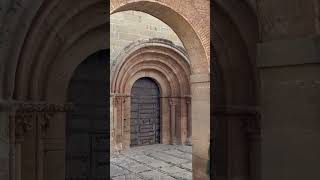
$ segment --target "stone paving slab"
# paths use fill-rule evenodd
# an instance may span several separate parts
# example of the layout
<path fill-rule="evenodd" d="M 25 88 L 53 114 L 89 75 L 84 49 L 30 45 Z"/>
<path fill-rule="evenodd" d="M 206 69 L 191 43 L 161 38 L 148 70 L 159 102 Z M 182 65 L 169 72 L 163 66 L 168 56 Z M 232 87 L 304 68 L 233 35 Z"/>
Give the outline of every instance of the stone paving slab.
<path fill-rule="evenodd" d="M 153 170 L 148 167 L 138 162 L 127 157 L 125 157 L 120 160 L 122 161 L 118 161 L 118 163 L 114 162 L 119 166 L 125 168 L 130 171 L 136 173 L 145 172 L 143 171 L 148 171 Z"/>
<path fill-rule="evenodd" d="M 175 178 L 168 175 L 162 173 L 156 170 L 152 170 L 154 171 L 143 172 L 139 174 L 142 175 L 144 179 L 153 180 L 175 180 Z"/>
<path fill-rule="evenodd" d="M 168 155 L 164 153 L 160 152 L 154 152 L 156 153 L 152 153 L 147 156 L 152 157 L 168 163 L 172 163 L 178 165 L 178 164 L 187 163 L 189 160 L 178 158 L 180 157 L 176 157 L 172 155 Z"/>
<path fill-rule="evenodd" d="M 192 169 L 192 163 L 191 162 L 189 163 L 181 164 L 181 168 L 182 167 L 185 169 L 187 169 L 191 171 Z"/>
<path fill-rule="evenodd" d="M 131 158 L 141 163 L 146 164 L 149 166 L 151 166 L 155 168 L 166 167 L 166 166 L 170 166 L 171 165 L 161 160 L 155 159 L 151 157 L 144 155 L 139 155 L 137 156 L 132 156 Z"/>
<path fill-rule="evenodd" d="M 143 179 L 133 174 L 129 174 L 127 175 L 123 175 L 111 178 L 113 179 L 111 180 L 143 180 Z"/>
<path fill-rule="evenodd" d="M 166 145 L 156 144 L 158 145 L 152 145 L 136 147 L 131 148 L 127 151 L 111 157 L 111 180 L 131 180 L 135 179 L 140 180 L 140 179 L 145 180 L 188 180 L 192 179 L 192 146 Z"/>
<path fill-rule="evenodd" d="M 110 166 L 110 173 L 111 177 L 114 177 L 124 175 L 130 174 L 130 173 L 129 171 L 122 168 L 116 165 L 112 164 Z"/>
<path fill-rule="evenodd" d="M 179 158 L 184 159 L 190 160 L 191 162 L 192 158 L 192 154 L 190 153 L 183 152 L 179 150 L 175 149 L 171 149 L 169 150 L 163 151 L 163 153 L 170 155 L 172 155 Z"/>

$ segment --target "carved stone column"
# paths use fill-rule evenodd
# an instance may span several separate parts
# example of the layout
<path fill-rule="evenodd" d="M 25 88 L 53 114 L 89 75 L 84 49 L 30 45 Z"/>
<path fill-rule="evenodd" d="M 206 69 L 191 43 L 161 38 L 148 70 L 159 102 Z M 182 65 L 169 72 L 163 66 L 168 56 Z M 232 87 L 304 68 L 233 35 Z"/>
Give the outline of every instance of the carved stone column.
<path fill-rule="evenodd" d="M 118 94 L 114 96 L 114 102 L 113 100 L 114 106 L 114 110 L 113 121 L 114 125 L 115 145 L 114 149 L 115 151 L 119 151 L 123 149 L 124 146 L 123 141 L 124 133 L 125 119 L 126 99 L 128 96 L 122 94 Z"/>
<path fill-rule="evenodd" d="M 209 74 L 192 74 L 190 77 L 191 88 L 192 102 L 192 145 L 193 143 L 192 149 L 193 179 L 209 180 L 210 179 L 208 175 L 209 155 L 210 131 L 210 78 Z"/>
<path fill-rule="evenodd" d="M 29 131 L 32 129 L 32 116 L 33 115 L 24 113 L 18 112 L 12 112 L 10 115 L 10 167 L 10 180 L 21 180 L 21 148 L 22 144 L 24 140 L 24 135 Z"/>
<path fill-rule="evenodd" d="M 191 104 L 191 97 L 187 97 L 186 99 L 187 109 L 187 143 L 186 141 L 187 145 L 192 145 L 192 118 L 191 111 L 192 113 Z"/>
<path fill-rule="evenodd" d="M 123 133 L 123 129 L 122 112 L 122 107 L 123 109 L 122 103 L 123 105 L 122 101 L 122 97 L 120 96 L 115 96 L 115 103 L 116 115 L 115 119 L 116 127 L 116 140 L 117 144 L 121 142 L 121 140 Z"/>
<path fill-rule="evenodd" d="M 26 103 L 20 102 L 12 105 L 13 107 L 13 111 L 10 117 L 10 123 L 11 131 L 10 135 L 11 148 L 10 152 L 12 173 L 11 171 L 10 180 L 21 180 L 21 171 L 23 167 L 22 161 L 24 157 L 22 157 L 23 145 L 25 142 L 25 136 L 29 131 L 33 131 L 32 138 L 27 140 L 34 142 L 35 147 L 28 147 L 34 150 L 35 157 L 27 157 L 33 160 L 35 165 L 34 170 L 32 177 L 36 180 L 43 180 L 44 152 L 43 139 L 50 124 L 50 121 L 54 114 L 58 112 L 63 112 L 70 111 L 73 107 L 68 104 L 57 104 L 35 103 Z M 27 179 L 29 177 L 23 177 Z"/>
<path fill-rule="evenodd" d="M 170 106 L 170 124 L 171 140 L 171 144 L 173 144 L 173 145 L 177 143 L 176 136 L 176 103 L 174 98 L 170 98 L 169 100 Z"/>
<path fill-rule="evenodd" d="M 249 156 L 249 174 L 250 180 L 260 179 L 261 177 L 261 171 L 260 173 L 261 164 L 260 166 L 261 160 L 260 162 L 261 156 L 261 134 L 260 128 L 261 130 L 260 123 L 260 116 L 257 114 L 252 114 L 251 116 L 247 118 L 244 122 L 246 130 L 248 140 Z"/>
<path fill-rule="evenodd" d="M 117 144 L 118 138 L 117 140 L 118 131 L 117 126 L 118 128 L 118 107 L 120 103 L 119 101 L 120 101 L 118 97 L 116 96 L 114 96 L 113 99 L 113 125 L 112 130 L 113 128 L 113 133 L 115 145 Z"/>
<path fill-rule="evenodd" d="M 112 104 L 110 104 L 111 109 L 112 113 L 110 113 L 111 117 L 109 118 L 111 119 L 110 126 L 110 145 L 111 149 L 110 150 L 111 154 L 113 154 L 116 143 L 115 142 L 115 126 L 116 128 L 115 119 L 116 115 L 115 108 L 115 104 L 116 104 L 114 96 L 112 96 L 112 101 L 111 99 Z"/>

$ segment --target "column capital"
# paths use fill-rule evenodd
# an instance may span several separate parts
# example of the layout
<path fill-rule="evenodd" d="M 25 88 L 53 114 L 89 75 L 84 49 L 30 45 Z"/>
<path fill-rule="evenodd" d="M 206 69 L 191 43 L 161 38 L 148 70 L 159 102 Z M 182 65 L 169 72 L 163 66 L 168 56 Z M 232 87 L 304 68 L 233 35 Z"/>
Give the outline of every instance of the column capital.
<path fill-rule="evenodd" d="M 191 104 L 191 102 L 192 98 L 190 97 L 186 97 L 185 100 L 186 100 L 186 104 Z"/>
<path fill-rule="evenodd" d="M 126 102 L 126 98 L 131 96 L 123 95 L 116 95 L 114 96 L 113 97 L 113 104 L 116 106 L 121 105 L 121 104 Z"/>
<path fill-rule="evenodd" d="M 176 99 L 174 98 L 169 98 L 169 102 L 170 106 L 176 106 L 177 102 L 176 104 Z"/>
<path fill-rule="evenodd" d="M 72 103 L 63 103 L 57 104 L 59 103 L 40 102 L 31 102 L 15 101 L 11 103 L 12 109 L 16 112 L 57 112 L 66 112 L 74 110 L 72 109 L 74 108 Z"/>
<path fill-rule="evenodd" d="M 10 121 L 14 121 L 15 127 L 15 134 L 16 138 L 24 139 L 23 138 L 23 136 L 34 127 L 33 126 L 34 121 L 39 120 L 41 130 L 42 130 L 44 134 L 49 126 L 49 123 L 52 118 L 56 113 L 61 112 L 67 112 L 72 110 L 74 106 L 70 103 L 60 104 L 52 104 L 44 102 L 21 102 L 15 101 L 10 104 L 11 110 L 11 112 L 9 116 L 10 120 Z"/>

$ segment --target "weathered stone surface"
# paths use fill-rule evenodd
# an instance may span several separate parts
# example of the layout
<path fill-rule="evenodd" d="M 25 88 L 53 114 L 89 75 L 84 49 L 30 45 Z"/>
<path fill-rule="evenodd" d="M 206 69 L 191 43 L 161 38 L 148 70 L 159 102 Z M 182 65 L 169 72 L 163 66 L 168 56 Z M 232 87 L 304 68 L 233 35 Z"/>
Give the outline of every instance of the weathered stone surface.
<path fill-rule="evenodd" d="M 126 11 L 121 13 L 112 14 L 110 18 L 110 49 L 111 53 L 110 59 L 110 63 L 113 64 L 117 57 L 125 47 L 134 42 L 138 40 L 145 40 L 151 38 L 161 38 L 169 40 L 173 42 L 178 45 L 183 46 L 179 38 L 170 27 L 163 22 L 156 18 L 148 14 L 136 11 Z"/>
<path fill-rule="evenodd" d="M 184 152 L 180 149 L 190 149 L 190 147 L 173 145 L 164 145 L 158 144 L 156 145 L 152 145 L 136 147 L 130 149 L 129 151 L 123 152 L 119 155 L 111 157 L 111 162 L 113 167 L 111 169 L 111 176 L 113 180 L 121 179 L 125 178 L 129 179 L 133 177 L 139 179 L 167 180 L 182 179 L 192 179 L 192 160 L 190 157 L 192 152 Z M 119 172 L 122 168 L 124 170 L 123 175 Z"/>
<path fill-rule="evenodd" d="M 147 179 L 154 180 L 174 180 L 176 179 L 172 177 L 167 175 L 155 170 L 151 171 L 149 171 L 141 173 L 139 174 L 141 175 L 145 178 Z"/>
<path fill-rule="evenodd" d="M 125 169 L 113 164 L 111 164 L 110 167 L 110 176 L 113 177 L 125 175 L 130 173 L 128 172 L 130 171 L 126 170 Z"/>

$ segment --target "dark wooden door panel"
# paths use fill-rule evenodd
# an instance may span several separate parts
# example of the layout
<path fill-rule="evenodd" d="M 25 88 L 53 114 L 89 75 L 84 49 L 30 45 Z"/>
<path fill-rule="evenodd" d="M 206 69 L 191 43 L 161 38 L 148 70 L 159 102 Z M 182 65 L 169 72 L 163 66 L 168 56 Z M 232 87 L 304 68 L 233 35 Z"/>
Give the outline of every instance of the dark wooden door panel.
<path fill-rule="evenodd" d="M 160 114 L 159 116 L 160 108 L 160 94 L 159 89 L 156 83 L 152 80 L 148 78 L 142 78 L 137 80 L 134 85 L 131 92 L 132 96 L 131 103 L 131 119 L 130 123 L 131 123 L 130 129 L 131 133 L 131 146 L 143 145 L 160 143 Z"/>
<path fill-rule="evenodd" d="M 108 99 L 106 98 L 108 93 L 107 88 L 108 78 L 106 77 L 107 71 L 107 54 L 104 50 L 91 56 L 86 60 L 80 64 L 74 73 L 69 86 L 69 99 L 74 105 L 74 111 L 67 114 L 66 131 L 66 180 L 103 180 L 109 179 L 107 172 L 108 172 L 108 146 L 109 148 L 107 125 L 107 108 Z"/>

